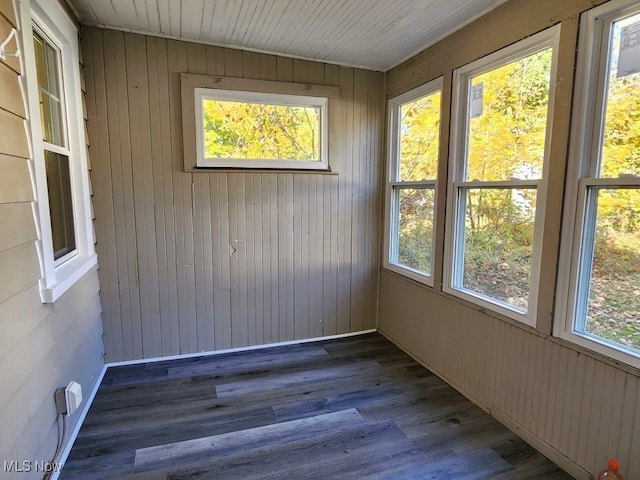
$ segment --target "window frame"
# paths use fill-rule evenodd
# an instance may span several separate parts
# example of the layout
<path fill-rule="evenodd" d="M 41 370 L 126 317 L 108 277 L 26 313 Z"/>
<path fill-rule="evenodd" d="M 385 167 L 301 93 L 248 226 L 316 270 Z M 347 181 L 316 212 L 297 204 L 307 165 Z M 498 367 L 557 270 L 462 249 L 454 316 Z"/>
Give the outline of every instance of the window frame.
<path fill-rule="evenodd" d="M 42 303 L 53 303 L 90 270 L 97 265 L 92 222 L 84 121 L 80 72 L 78 35 L 76 26 L 56 0 L 33 0 L 29 2 L 21 2 L 21 48 L 24 53 L 24 86 L 28 115 L 27 124 L 32 156 L 31 167 L 35 189 L 34 213 L 38 232 L 37 249 L 41 268 L 40 291 Z M 63 97 L 62 114 L 66 137 L 64 147 L 45 142 L 43 138 L 40 114 L 37 75 L 33 38 L 34 29 L 59 51 L 61 91 Z M 44 150 L 68 156 L 76 248 L 55 261 L 54 257 Z"/>
<path fill-rule="evenodd" d="M 203 88 L 194 88 L 195 103 L 196 141 L 197 167 L 226 168 L 285 169 L 328 170 L 328 98 L 324 97 L 293 95 L 280 93 L 271 93 Z M 319 160 L 315 161 L 275 159 L 216 158 L 205 157 L 204 140 L 202 104 L 203 99 L 253 103 L 272 104 L 286 106 L 297 106 L 318 108 L 320 113 L 319 126 L 320 141 L 318 146 Z"/>
<path fill-rule="evenodd" d="M 483 308 L 535 328 L 536 327 L 538 294 L 542 254 L 544 216 L 553 123 L 556 76 L 561 26 L 556 25 L 494 52 L 488 55 L 454 70 L 453 75 L 453 87 L 447 199 L 447 216 L 445 228 L 445 246 L 443 276 L 443 291 Z M 552 60 L 549 87 L 544 153 L 541 178 L 532 180 L 524 179 L 515 179 L 500 181 L 465 180 L 465 172 L 467 161 L 467 155 L 469 124 L 467 112 L 470 107 L 469 97 L 471 89 L 471 79 L 548 48 L 552 48 Z M 456 286 L 456 275 L 461 275 L 463 271 L 458 264 L 461 260 L 461 230 L 466 217 L 460 214 L 460 206 L 465 196 L 459 193 L 472 189 L 515 189 L 536 188 L 536 210 L 534 220 L 534 233 L 529 287 L 528 310 L 524 312 L 506 303 L 471 290 Z"/>
<path fill-rule="evenodd" d="M 387 176 L 385 196 L 385 226 L 383 268 L 405 276 L 433 288 L 434 282 L 436 234 L 438 217 L 437 210 L 438 178 L 415 181 L 403 181 L 399 179 L 400 165 L 400 131 L 399 115 L 400 109 L 403 105 L 438 92 L 441 94 L 440 117 L 442 121 L 442 111 L 443 77 L 439 77 L 431 81 L 388 100 L 387 129 Z M 434 195 L 431 264 L 431 271 L 429 275 L 424 272 L 393 261 L 394 253 L 397 248 L 396 240 L 399 218 L 396 197 L 402 189 L 422 189 L 433 189 Z M 440 145 L 443 138 L 442 131 L 443 127 L 441 120 L 438 135 Z M 440 147 L 435 161 L 439 164 Z"/>
<path fill-rule="evenodd" d="M 640 6 L 634 0 L 614 0 L 582 13 L 580 21 L 580 36 L 578 40 L 578 50 L 569 155 L 561 237 L 557 292 L 555 306 L 556 314 L 553 329 L 554 336 L 640 369 L 640 353 L 635 353 L 621 344 L 577 330 L 577 324 L 586 320 L 577 318 L 580 297 L 586 293 L 578 288 L 585 279 L 590 283 L 591 273 L 587 279 L 582 271 L 586 258 L 583 254 L 583 249 L 590 250 L 586 245 L 585 235 L 589 235 L 588 242 L 593 243 L 594 234 L 588 233 L 588 223 L 594 219 L 588 191 L 603 188 L 625 189 L 630 188 L 640 190 L 640 177 L 625 175 L 617 177 L 599 177 L 597 169 L 602 150 L 605 118 L 611 31 L 614 22 L 630 15 L 640 13 Z M 588 263 L 594 261 L 592 255 Z M 595 232 L 595 225 L 591 231 Z"/>

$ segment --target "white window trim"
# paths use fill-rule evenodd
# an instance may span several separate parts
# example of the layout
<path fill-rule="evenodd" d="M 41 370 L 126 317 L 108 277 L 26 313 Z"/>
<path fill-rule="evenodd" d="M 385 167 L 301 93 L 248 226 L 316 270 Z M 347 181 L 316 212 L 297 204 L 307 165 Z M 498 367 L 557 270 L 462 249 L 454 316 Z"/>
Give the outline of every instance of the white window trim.
<path fill-rule="evenodd" d="M 616 187 L 633 186 L 640 187 L 640 179 L 633 177 L 607 178 L 595 178 L 591 156 L 598 154 L 601 144 L 601 135 L 593 135 L 604 123 L 604 91 L 597 90 L 606 74 L 608 42 L 604 41 L 604 35 L 614 20 L 630 12 L 639 10 L 637 0 L 614 0 L 582 14 L 580 28 L 574 98 L 569 157 L 562 229 L 558 278 L 553 335 L 634 367 L 640 369 L 640 356 L 620 345 L 595 336 L 575 331 L 574 324 L 578 293 L 578 273 L 586 215 L 586 194 L 588 186 L 607 186 Z"/>
<path fill-rule="evenodd" d="M 28 128 L 32 160 L 31 167 L 36 199 L 34 208 L 38 233 L 37 247 L 41 269 L 40 290 L 43 303 L 53 303 L 85 274 L 97 265 L 92 224 L 82 104 L 77 29 L 57 0 L 21 1 L 21 47 L 24 54 L 24 89 L 26 93 L 28 112 Z M 39 115 L 38 89 L 33 38 L 33 22 L 60 49 L 65 103 L 64 111 L 68 137 L 68 145 L 76 243 L 76 250 L 54 261 L 42 131 Z"/>
<path fill-rule="evenodd" d="M 197 167 L 230 168 L 326 170 L 329 168 L 328 159 L 328 97 L 291 95 L 287 94 L 229 90 L 206 88 L 194 88 L 195 105 L 196 145 Z M 320 124 L 319 161 L 310 161 L 275 159 L 218 158 L 205 157 L 204 147 L 202 117 L 202 99 L 258 103 L 266 103 L 291 106 L 318 107 L 320 111 Z"/>
<path fill-rule="evenodd" d="M 445 230 L 445 253 L 443 291 L 497 313 L 535 328 L 536 324 L 538 293 L 547 181 L 551 141 L 558 53 L 561 25 L 556 25 L 455 70 L 453 77 L 453 88 L 448 191 L 447 198 L 447 218 Z M 506 64 L 549 47 L 553 48 L 546 135 L 542 175 L 542 179 L 501 182 L 479 181 L 462 181 L 466 159 L 468 125 L 466 112 L 470 78 L 492 70 Z M 532 254 L 530 288 L 528 302 L 528 311 L 524 313 L 510 305 L 466 289 L 454 287 L 454 268 L 456 245 L 459 241 L 458 228 L 458 207 L 460 203 L 458 190 L 470 187 L 476 188 L 507 187 L 537 187 L 534 239 L 534 248 Z"/>
<path fill-rule="evenodd" d="M 402 105 L 422 97 L 438 92 L 442 92 L 444 80 L 440 77 L 388 100 L 387 139 L 388 150 L 387 155 L 388 162 L 385 198 L 385 220 L 383 268 L 402 275 L 429 286 L 434 287 L 435 248 L 437 221 L 437 179 L 426 179 L 422 181 L 399 181 L 400 156 L 399 131 L 400 127 L 397 113 Z M 432 188 L 434 192 L 434 211 L 432 241 L 432 266 L 430 275 L 402 264 L 391 262 L 392 254 L 395 248 L 394 241 L 394 235 L 397 230 L 397 224 L 399 217 L 399 212 L 395 212 L 395 202 L 394 197 L 397 186 L 410 186 Z M 442 141 L 442 125 L 439 134 L 439 141 Z M 439 112 L 442 119 L 442 104 Z"/>

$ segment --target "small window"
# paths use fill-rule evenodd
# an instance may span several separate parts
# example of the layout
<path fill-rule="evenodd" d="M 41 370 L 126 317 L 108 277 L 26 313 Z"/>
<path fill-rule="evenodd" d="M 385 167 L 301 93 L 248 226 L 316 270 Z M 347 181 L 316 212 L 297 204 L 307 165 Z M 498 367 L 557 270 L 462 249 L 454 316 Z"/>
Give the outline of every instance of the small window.
<path fill-rule="evenodd" d="M 29 124 L 31 136 L 39 229 L 38 247 L 42 273 L 41 284 L 41 296 L 44 303 L 54 302 L 97 263 L 93 239 L 82 107 L 77 36 L 75 25 L 56 0 L 35 0 L 22 4 L 21 13 L 29 112 Z"/>
<path fill-rule="evenodd" d="M 551 87 L 553 83 L 554 47 L 557 43 L 559 30 L 555 27 L 457 70 L 454 81 L 456 103 L 454 108 L 451 185 L 449 196 L 451 214 L 447 230 L 446 291 L 528 324 L 534 325 L 540 252 L 544 188 L 548 151 Z"/>
<path fill-rule="evenodd" d="M 574 109 L 577 113 L 573 127 L 572 146 L 565 218 L 569 220 L 564 230 L 558 311 L 563 321 L 557 322 L 555 334 L 636 366 L 640 366 L 640 327 L 638 323 L 640 278 L 640 95 L 640 8 L 636 2 L 618 1 L 594 9 L 583 15 L 578 66 L 579 78 Z"/>
<path fill-rule="evenodd" d="M 387 223 L 386 234 L 387 255 L 385 259 L 385 267 L 392 270 L 429 285 L 433 285 L 433 253 L 440 129 L 441 97 L 442 83 L 440 79 L 389 100 L 389 167 Z"/>
<path fill-rule="evenodd" d="M 195 98 L 197 155 L 197 166 L 202 167 L 299 169 L 327 170 L 328 166 L 327 155 L 327 98 L 269 93 L 248 92 L 202 88 L 195 88 Z"/>

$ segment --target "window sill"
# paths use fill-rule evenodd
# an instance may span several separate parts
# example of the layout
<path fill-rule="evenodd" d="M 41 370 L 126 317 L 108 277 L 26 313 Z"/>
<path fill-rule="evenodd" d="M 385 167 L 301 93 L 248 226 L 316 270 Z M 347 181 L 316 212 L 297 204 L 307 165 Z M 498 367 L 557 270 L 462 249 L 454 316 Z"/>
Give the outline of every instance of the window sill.
<path fill-rule="evenodd" d="M 44 287 L 41 280 L 41 301 L 46 304 L 55 302 L 88 272 L 97 266 L 97 255 L 93 254 L 89 256 L 85 255 L 76 255 L 55 269 L 56 277 L 55 282 Z"/>
<path fill-rule="evenodd" d="M 429 287 L 433 287 L 433 276 L 428 276 L 420 272 L 398 264 L 393 264 L 388 262 L 384 262 L 383 268 L 394 273 L 420 283 Z"/>
<path fill-rule="evenodd" d="M 311 169 L 301 169 L 279 168 L 242 168 L 220 167 L 215 167 L 195 166 L 191 169 L 185 171 L 188 173 L 261 173 L 284 174 L 311 174 L 336 176 L 340 174 L 336 171 L 317 169 L 319 170 Z"/>

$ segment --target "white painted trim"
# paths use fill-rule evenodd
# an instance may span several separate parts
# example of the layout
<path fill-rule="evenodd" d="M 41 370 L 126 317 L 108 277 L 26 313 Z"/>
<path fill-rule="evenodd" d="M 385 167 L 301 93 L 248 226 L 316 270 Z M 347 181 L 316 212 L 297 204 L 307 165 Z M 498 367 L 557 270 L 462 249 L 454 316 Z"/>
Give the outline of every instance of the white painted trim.
<path fill-rule="evenodd" d="M 590 186 L 602 187 L 637 188 L 640 184 L 638 177 L 631 175 L 623 175 L 617 178 L 596 177 L 604 126 L 605 78 L 608 68 L 609 43 L 607 33 L 616 19 L 638 11 L 638 0 L 613 0 L 588 11 L 581 18 L 576 71 L 576 85 L 574 93 L 569 156 L 561 237 L 556 301 L 555 305 L 556 319 L 553 326 L 553 335 L 574 344 L 635 368 L 640 368 L 640 355 L 637 351 L 592 335 L 576 331 L 574 326 L 579 300 L 579 272 L 582 268 L 586 221 L 588 217 L 587 192 Z"/>
<path fill-rule="evenodd" d="M 378 332 L 422 366 L 431 372 L 461 394 L 475 405 L 486 413 L 494 418 L 554 463 L 559 467 L 579 480 L 593 480 L 592 475 L 579 465 L 530 431 L 525 428 L 514 421 L 495 406 L 491 407 L 485 405 L 476 397 L 454 382 L 440 371 L 421 359 L 420 356 L 404 346 L 390 335 L 382 331 L 378 330 Z"/>
<path fill-rule="evenodd" d="M 554 110 L 559 43 L 561 30 L 561 25 L 556 25 L 454 70 L 452 101 L 447 202 L 447 215 L 445 227 L 445 248 L 443 270 L 443 291 L 448 294 L 459 297 L 535 328 L 536 324 L 540 268 L 542 259 L 542 246 L 546 193 Z M 546 48 L 552 48 L 552 62 L 549 89 L 546 131 L 542 177 L 536 180 L 513 179 L 505 182 L 468 181 L 464 178 L 467 152 L 468 120 L 467 114 L 469 85 L 472 76 L 477 76 L 540 51 Z M 462 288 L 454 278 L 460 271 L 456 262 L 460 259 L 454 255 L 459 249 L 460 231 L 464 223 L 459 220 L 461 199 L 459 191 L 464 188 L 488 188 L 492 187 L 507 188 L 507 184 L 513 188 L 535 186 L 537 190 L 533 250 L 531 260 L 530 284 L 527 311 L 523 313 L 516 308 L 505 303 Z"/>
<path fill-rule="evenodd" d="M 593 480 L 593 476 L 589 472 L 532 432 L 528 430 L 499 409 L 495 406 L 490 409 L 491 416 L 517 435 L 523 440 L 534 448 L 563 470 L 578 480 Z"/>
<path fill-rule="evenodd" d="M 196 166 L 201 167 L 230 168 L 294 169 L 315 170 L 329 170 L 328 151 L 328 97 L 307 96 L 278 93 L 267 93 L 251 91 L 244 91 L 197 87 L 193 89 L 195 100 Z M 205 156 L 203 117 L 203 100 L 214 100 L 236 102 L 246 102 L 256 104 L 268 104 L 282 106 L 290 106 L 311 107 L 319 109 L 319 127 L 318 160 L 273 159 L 269 158 L 214 158 Z"/>
<path fill-rule="evenodd" d="M 288 341 L 257 345 L 245 347 L 239 347 L 221 350 L 200 352 L 184 354 L 180 354 L 163 357 L 156 357 L 145 359 L 130 360 L 110 362 L 106 363 L 106 367 L 111 367 L 151 363 L 155 362 L 172 360 L 185 359 L 207 356 L 215 356 L 232 353 L 242 352 L 246 352 L 283 346 L 322 341 L 363 335 L 377 332 L 376 329 L 362 330 L 364 331 L 353 332 L 328 336 Z"/>
<path fill-rule="evenodd" d="M 64 467 L 64 465 L 69 455 L 81 428 L 83 423 L 94 400 L 98 390 L 102 382 L 107 370 L 107 365 L 103 365 L 101 372 L 98 376 L 90 394 L 87 398 L 83 409 L 77 421 L 75 426 L 70 435 L 62 452 L 59 463 Z M 50 480 L 56 480 L 60 477 L 61 471 L 55 471 L 50 478 Z"/>
<path fill-rule="evenodd" d="M 399 181 L 399 130 L 398 115 L 400 107 L 405 104 L 423 97 L 439 92 L 441 96 L 440 113 L 442 117 L 442 104 L 443 76 L 435 79 L 388 100 L 387 105 L 387 121 L 386 125 L 387 151 L 386 159 L 387 175 L 385 189 L 383 255 L 383 268 L 405 276 L 433 288 L 434 282 L 433 270 L 435 265 L 437 219 L 437 206 L 438 184 L 437 179 L 431 179 L 420 181 Z M 431 262 L 432 266 L 430 275 L 390 260 L 395 249 L 394 236 L 397 226 L 398 215 L 394 208 L 396 188 L 403 187 L 428 187 L 433 189 L 434 195 Z M 442 124 L 437 141 L 442 142 Z M 435 158 L 438 163 L 439 158 Z"/>
<path fill-rule="evenodd" d="M 36 243 L 41 272 L 40 285 L 42 303 L 53 303 L 79 279 L 97 263 L 94 242 L 89 191 L 88 164 L 87 160 L 80 74 L 77 28 L 57 0 L 32 0 L 20 2 L 20 45 L 23 53 L 25 102 L 27 107 L 27 129 L 35 194 L 34 211 L 38 235 Z M 47 144 L 42 140 L 35 57 L 32 36 L 34 22 L 38 28 L 60 51 L 64 123 L 66 130 L 68 149 Z M 75 252 L 58 261 L 54 261 L 44 154 L 45 149 L 62 152 L 69 157 L 76 246 Z"/>

